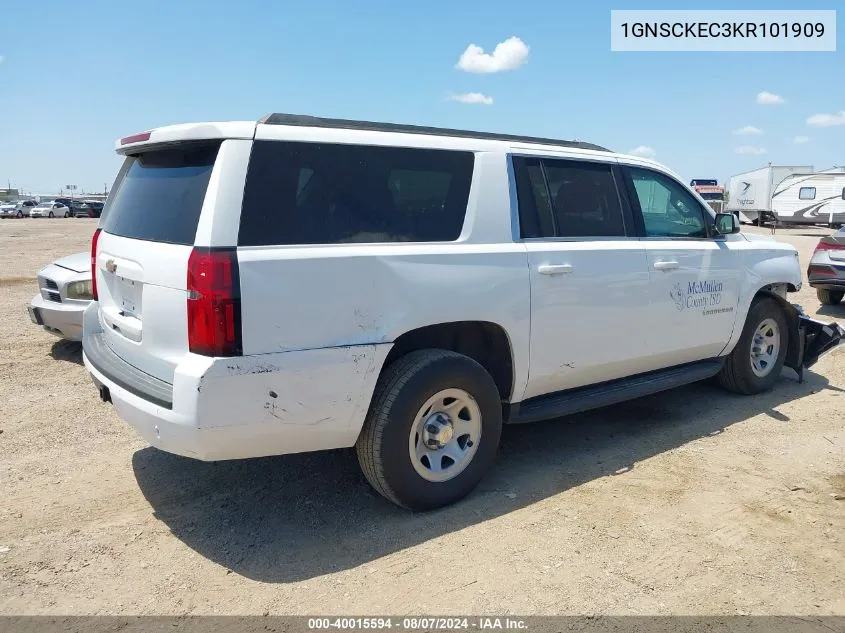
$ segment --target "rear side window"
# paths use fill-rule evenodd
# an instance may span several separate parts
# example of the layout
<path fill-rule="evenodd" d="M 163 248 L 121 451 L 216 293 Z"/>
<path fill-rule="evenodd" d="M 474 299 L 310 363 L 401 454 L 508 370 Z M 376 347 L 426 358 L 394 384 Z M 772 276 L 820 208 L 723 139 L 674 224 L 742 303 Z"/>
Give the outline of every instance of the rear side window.
<path fill-rule="evenodd" d="M 146 152 L 129 158 L 131 162 L 122 180 L 118 183 L 112 200 L 103 216 L 102 230 L 114 235 L 141 240 L 186 245 L 193 245 L 200 215 L 212 169 L 221 143 L 215 143 L 189 144 L 178 147 Z"/>
<path fill-rule="evenodd" d="M 354 243 L 455 241 L 462 231 L 473 170 L 474 155 L 470 152 L 406 148 L 270 141 L 256 141 L 253 146 L 244 195 L 238 244 L 242 246 Z"/>
<path fill-rule="evenodd" d="M 520 220 L 520 229 L 522 238 L 541 237 L 589 238 L 596 237 L 621 237 L 627 235 L 623 211 L 611 165 L 607 164 L 581 161 L 514 157 L 514 164 Z"/>
<path fill-rule="evenodd" d="M 811 200 L 815 199 L 816 195 L 816 187 L 801 187 L 799 190 L 799 200 Z"/>
<path fill-rule="evenodd" d="M 545 160 L 543 162 L 556 220 L 558 235 L 562 237 L 617 237 L 626 235 L 621 205 L 610 165 L 575 161 Z"/>

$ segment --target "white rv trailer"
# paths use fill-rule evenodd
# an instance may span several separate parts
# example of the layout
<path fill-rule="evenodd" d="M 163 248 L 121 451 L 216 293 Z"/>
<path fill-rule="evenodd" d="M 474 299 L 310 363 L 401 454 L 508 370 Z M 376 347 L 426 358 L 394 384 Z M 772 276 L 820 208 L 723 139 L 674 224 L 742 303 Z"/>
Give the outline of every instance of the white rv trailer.
<path fill-rule="evenodd" d="M 845 221 L 845 168 L 834 168 L 826 171 L 806 174 L 792 174 L 782 181 L 775 189 L 772 195 L 772 210 L 779 223 L 842 225 Z"/>
<path fill-rule="evenodd" d="M 772 208 L 772 195 L 775 189 L 784 179 L 793 174 L 799 173 L 808 174 L 814 171 L 813 166 L 778 166 L 770 164 L 763 167 L 736 175 L 731 177 L 728 188 L 728 202 L 725 208 L 725 212 L 732 212 L 737 215 L 742 222 L 754 222 L 773 219 Z"/>

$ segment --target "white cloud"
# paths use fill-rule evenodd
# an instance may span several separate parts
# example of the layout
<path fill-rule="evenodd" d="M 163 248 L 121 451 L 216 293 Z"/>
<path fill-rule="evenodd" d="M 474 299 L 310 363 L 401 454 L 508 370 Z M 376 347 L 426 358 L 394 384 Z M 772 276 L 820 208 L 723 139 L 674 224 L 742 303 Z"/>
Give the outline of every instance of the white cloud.
<path fill-rule="evenodd" d="M 496 45 L 492 54 L 485 53 L 484 49 L 474 44 L 470 44 L 459 58 L 456 68 L 467 72 L 480 73 L 493 73 L 516 69 L 527 61 L 529 53 L 529 48 L 520 38 L 513 36 Z"/>
<path fill-rule="evenodd" d="M 763 92 L 758 93 L 756 100 L 758 104 L 765 105 L 773 105 L 782 104 L 785 102 L 784 98 L 780 96 L 766 91 L 761 91 Z"/>
<path fill-rule="evenodd" d="M 810 116 L 806 121 L 807 125 L 821 127 L 825 127 L 845 125 L 845 109 L 837 113 L 823 113 Z"/>
<path fill-rule="evenodd" d="M 450 96 L 449 99 L 455 101 L 466 104 L 480 104 L 491 105 L 495 102 L 492 97 L 476 92 L 471 92 L 469 93 L 459 94 Z"/>
<path fill-rule="evenodd" d="M 765 148 L 747 145 L 735 147 L 735 153 L 742 154 L 760 155 L 768 153 Z"/>
<path fill-rule="evenodd" d="M 741 128 L 734 130 L 734 135 L 763 135 L 763 130 L 759 128 L 752 126 L 748 125 Z"/>
<path fill-rule="evenodd" d="M 804 144 L 808 142 L 809 142 L 809 137 L 805 136 L 795 136 L 793 140 L 794 144 Z"/>
<path fill-rule="evenodd" d="M 628 152 L 629 154 L 634 155 L 650 158 L 654 157 L 656 155 L 656 151 L 652 148 L 644 145 L 640 145 L 633 149 Z"/>
<path fill-rule="evenodd" d="M 0 56 L 0 64 L 2 64 L 5 60 L 6 59 L 5 56 L 1 55 Z"/>

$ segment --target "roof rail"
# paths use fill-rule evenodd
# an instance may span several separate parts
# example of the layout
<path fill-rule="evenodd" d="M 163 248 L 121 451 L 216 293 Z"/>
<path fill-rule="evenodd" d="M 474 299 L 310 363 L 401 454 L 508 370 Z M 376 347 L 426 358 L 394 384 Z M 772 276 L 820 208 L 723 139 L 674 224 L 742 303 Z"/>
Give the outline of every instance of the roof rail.
<path fill-rule="evenodd" d="M 261 118 L 258 122 L 263 124 L 308 127 L 346 129 L 443 136 L 530 143 L 549 145 L 556 145 L 581 149 L 609 152 L 609 149 L 591 143 L 545 138 L 453 129 L 389 123 L 338 119 L 280 113 L 271 113 Z"/>

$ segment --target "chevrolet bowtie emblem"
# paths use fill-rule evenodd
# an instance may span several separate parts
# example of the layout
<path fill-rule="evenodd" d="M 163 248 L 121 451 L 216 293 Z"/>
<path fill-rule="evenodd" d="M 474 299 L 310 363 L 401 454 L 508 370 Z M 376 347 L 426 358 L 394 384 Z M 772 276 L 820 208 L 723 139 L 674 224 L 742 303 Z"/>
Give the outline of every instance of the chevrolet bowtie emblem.
<path fill-rule="evenodd" d="M 105 265 L 105 268 L 111 273 L 115 273 L 117 266 L 113 259 L 108 259 Z"/>

